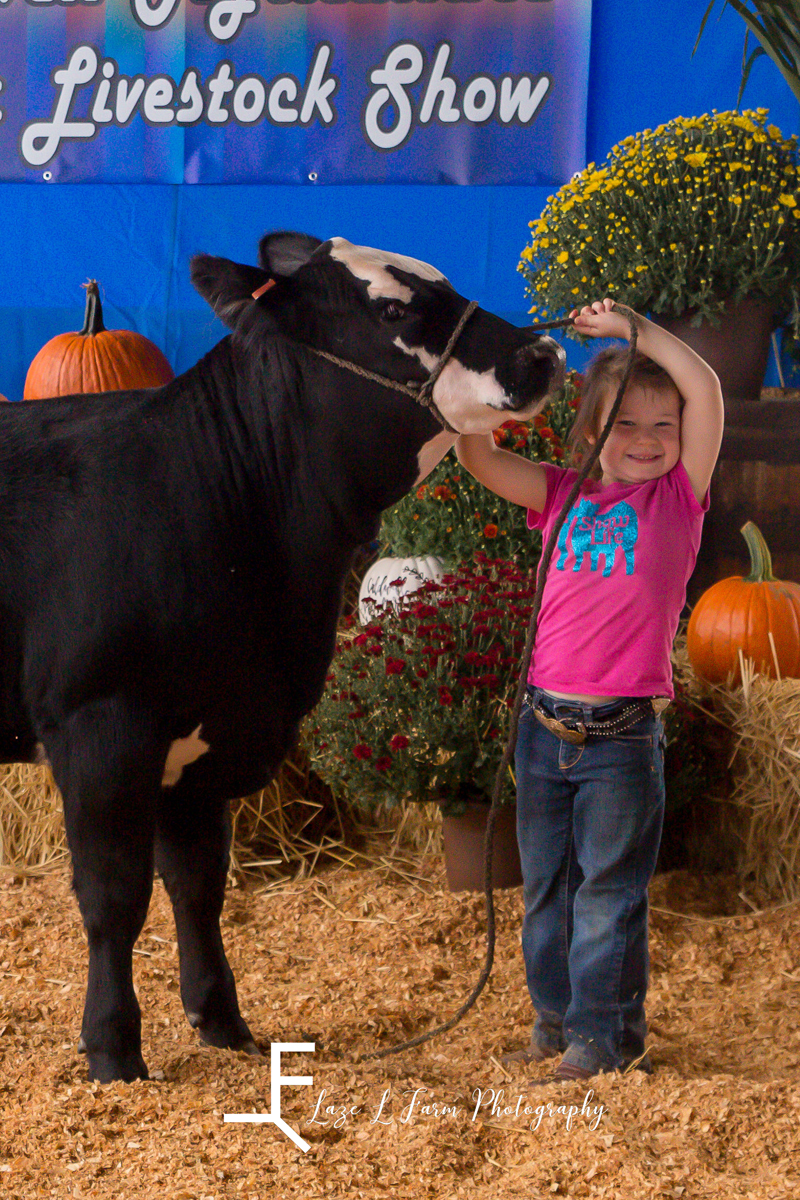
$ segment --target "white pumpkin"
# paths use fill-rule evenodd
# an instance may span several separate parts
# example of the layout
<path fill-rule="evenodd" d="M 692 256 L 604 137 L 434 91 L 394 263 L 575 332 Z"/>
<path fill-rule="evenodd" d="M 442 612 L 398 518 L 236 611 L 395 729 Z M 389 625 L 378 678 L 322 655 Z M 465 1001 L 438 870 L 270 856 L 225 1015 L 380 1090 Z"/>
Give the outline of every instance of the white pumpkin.
<path fill-rule="evenodd" d="M 438 557 L 430 555 L 424 557 L 402 558 L 383 558 L 376 561 L 364 575 L 359 592 L 359 619 L 362 624 L 368 624 L 377 609 L 390 603 L 397 610 L 399 598 L 419 589 L 427 581 L 439 582 L 445 573 L 445 566 Z"/>

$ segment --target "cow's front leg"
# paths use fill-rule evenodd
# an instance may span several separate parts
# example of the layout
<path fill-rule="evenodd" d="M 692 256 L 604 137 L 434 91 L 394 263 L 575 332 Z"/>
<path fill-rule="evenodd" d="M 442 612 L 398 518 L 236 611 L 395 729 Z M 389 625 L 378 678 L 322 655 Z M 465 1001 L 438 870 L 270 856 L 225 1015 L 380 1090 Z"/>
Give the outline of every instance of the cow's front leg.
<path fill-rule="evenodd" d="M 179 946 L 181 998 L 189 1023 L 209 1046 L 260 1053 L 240 1013 L 234 978 L 223 948 L 220 924 L 229 859 L 230 825 L 227 801 L 210 800 L 182 779 L 174 788 L 164 788 L 158 815 L 156 841 L 156 867 L 164 882 L 172 904 Z"/>
<path fill-rule="evenodd" d="M 90 1079 L 105 1082 L 149 1077 L 141 1053 L 141 1016 L 132 981 L 132 949 L 145 920 L 152 888 L 155 810 L 165 752 L 146 717 L 131 712 L 123 701 L 112 700 L 86 706 L 67 720 L 62 728 L 45 739 L 47 753 L 63 796 L 66 832 L 73 863 L 73 883 L 88 937 L 89 969 L 80 1045 L 88 1058 Z"/>

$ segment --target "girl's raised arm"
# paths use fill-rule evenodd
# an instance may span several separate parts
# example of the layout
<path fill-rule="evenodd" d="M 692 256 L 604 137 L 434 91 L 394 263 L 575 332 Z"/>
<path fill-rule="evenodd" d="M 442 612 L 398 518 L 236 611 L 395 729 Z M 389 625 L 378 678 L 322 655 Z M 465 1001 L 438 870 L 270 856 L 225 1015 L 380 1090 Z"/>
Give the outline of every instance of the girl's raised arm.
<path fill-rule="evenodd" d="M 638 349 L 667 371 L 684 401 L 681 417 L 681 458 L 698 501 L 702 503 L 705 498 L 721 445 L 724 421 L 724 408 L 719 378 L 705 361 L 683 342 L 649 320 L 635 313 L 638 327 Z M 614 300 L 604 299 L 575 313 L 575 326 L 580 332 L 596 337 L 629 338 L 630 328 L 626 316 L 611 311 Z"/>
<path fill-rule="evenodd" d="M 541 465 L 512 452 L 496 447 L 492 434 L 462 434 L 456 442 L 456 451 L 459 461 L 478 481 L 497 494 L 509 501 L 539 512 L 543 510 L 547 496 L 547 485 L 545 472 Z"/>

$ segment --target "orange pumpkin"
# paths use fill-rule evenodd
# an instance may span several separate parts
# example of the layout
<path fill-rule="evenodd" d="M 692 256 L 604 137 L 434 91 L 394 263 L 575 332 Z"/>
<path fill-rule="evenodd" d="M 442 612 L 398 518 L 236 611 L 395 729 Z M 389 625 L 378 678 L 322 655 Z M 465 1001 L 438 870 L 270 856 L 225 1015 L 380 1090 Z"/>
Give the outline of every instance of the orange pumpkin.
<path fill-rule="evenodd" d="M 162 352 L 143 335 L 129 330 L 106 330 L 103 324 L 102 309 L 97 282 L 93 280 L 84 285 L 87 292 L 84 325 L 80 332 L 59 334 L 43 346 L 30 365 L 25 382 L 23 399 L 28 400 L 58 396 L 160 386 L 174 378 L 174 373 Z"/>
<path fill-rule="evenodd" d="M 741 682 L 739 653 L 753 660 L 757 671 L 772 678 L 776 678 L 775 659 L 782 677 L 800 678 L 800 583 L 777 580 L 773 573 L 770 553 L 762 534 L 752 522 L 747 522 L 741 531 L 747 543 L 751 559 L 751 572 L 747 577 L 733 576 L 717 582 L 700 597 L 691 615 L 687 635 L 687 648 L 690 661 L 697 676 L 710 682 L 723 682 L 732 672 L 734 684 Z"/>

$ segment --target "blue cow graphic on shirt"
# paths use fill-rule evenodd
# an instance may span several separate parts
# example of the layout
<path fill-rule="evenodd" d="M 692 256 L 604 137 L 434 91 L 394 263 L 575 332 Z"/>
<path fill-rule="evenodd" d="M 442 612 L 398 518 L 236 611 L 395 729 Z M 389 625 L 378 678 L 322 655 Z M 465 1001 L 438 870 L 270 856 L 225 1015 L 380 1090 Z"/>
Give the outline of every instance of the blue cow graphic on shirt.
<path fill-rule="evenodd" d="M 636 511 L 622 500 L 600 515 L 600 505 L 582 497 L 568 514 L 560 532 L 557 545 L 560 552 L 556 565 L 557 570 L 565 570 L 570 530 L 572 539 L 572 548 L 575 556 L 574 571 L 581 570 L 585 553 L 589 552 L 591 557 L 591 571 L 597 571 L 600 554 L 604 556 L 603 577 L 609 576 L 613 568 L 618 547 L 622 547 L 625 558 L 627 576 L 634 573 L 635 559 L 634 549 L 638 538 L 638 520 Z"/>

